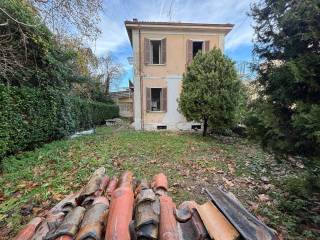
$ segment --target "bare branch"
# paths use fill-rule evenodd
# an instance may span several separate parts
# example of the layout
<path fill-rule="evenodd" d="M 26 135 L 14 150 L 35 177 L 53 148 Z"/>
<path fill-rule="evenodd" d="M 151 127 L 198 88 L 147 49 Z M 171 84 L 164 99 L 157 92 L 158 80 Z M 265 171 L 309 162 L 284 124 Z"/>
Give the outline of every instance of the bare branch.
<path fill-rule="evenodd" d="M 1 23 L 0 26 L 7 26 L 9 23 L 8 18 L 5 23 Z"/>
<path fill-rule="evenodd" d="M 42 18 L 45 23 L 56 35 L 60 36 L 66 35 L 66 37 L 77 36 L 77 37 L 81 36 L 87 39 L 91 40 L 95 40 L 100 33 L 98 26 L 100 19 L 100 13 L 103 9 L 102 0 L 27 0 L 40 14 Z"/>
<path fill-rule="evenodd" d="M 117 80 L 120 78 L 123 73 L 123 68 L 121 64 L 115 63 L 111 56 L 108 56 L 104 57 L 100 57 L 99 60 L 98 75 L 99 75 L 103 85 L 104 85 L 105 90 L 105 94 L 108 95 L 110 90 L 111 84 L 114 84 L 116 79 Z"/>
<path fill-rule="evenodd" d="M 19 21 L 6 12 L 3 8 L 0 7 L 0 10 L 5 14 L 12 20 L 17 23 L 23 25 L 27 27 L 36 27 L 40 25 L 40 23 L 35 25 L 33 25 L 21 22 L 22 21 Z"/>

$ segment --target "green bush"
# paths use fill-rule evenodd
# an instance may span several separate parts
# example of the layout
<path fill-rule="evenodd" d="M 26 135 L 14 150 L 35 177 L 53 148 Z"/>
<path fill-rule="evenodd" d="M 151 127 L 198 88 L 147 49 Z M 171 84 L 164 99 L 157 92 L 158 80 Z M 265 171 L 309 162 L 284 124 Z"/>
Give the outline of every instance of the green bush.
<path fill-rule="evenodd" d="M 86 129 L 103 123 L 105 119 L 117 117 L 119 111 L 117 106 L 80 99 L 80 98 L 67 95 L 63 90 L 51 89 L 42 90 L 26 87 L 10 87 L 0 84 L 0 159 L 9 154 L 19 151 L 32 148 L 43 143 L 64 137 L 78 130 Z"/>

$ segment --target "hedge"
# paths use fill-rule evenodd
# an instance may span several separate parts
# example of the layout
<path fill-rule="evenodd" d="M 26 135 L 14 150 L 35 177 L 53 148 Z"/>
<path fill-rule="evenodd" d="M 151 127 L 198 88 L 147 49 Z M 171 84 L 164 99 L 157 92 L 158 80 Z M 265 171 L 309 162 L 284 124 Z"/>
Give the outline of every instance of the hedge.
<path fill-rule="evenodd" d="M 47 142 L 62 138 L 73 133 L 78 130 L 88 129 L 94 125 L 102 124 L 107 119 L 113 118 L 118 116 L 119 110 L 117 106 L 108 104 L 81 99 L 77 97 L 67 95 L 63 91 L 51 89 L 42 90 L 26 87 L 18 87 L 6 86 L 0 83 L 0 159 L 9 154 L 19 151 L 33 148 Z"/>

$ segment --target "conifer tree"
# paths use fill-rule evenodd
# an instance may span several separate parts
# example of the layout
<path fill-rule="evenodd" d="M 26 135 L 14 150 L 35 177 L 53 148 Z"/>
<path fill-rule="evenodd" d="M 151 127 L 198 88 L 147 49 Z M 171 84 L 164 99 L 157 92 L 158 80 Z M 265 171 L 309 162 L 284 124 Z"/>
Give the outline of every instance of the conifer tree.
<path fill-rule="evenodd" d="M 257 110 L 260 114 L 255 114 L 256 118 L 253 122 L 256 126 L 265 146 L 270 147 L 279 153 L 295 153 L 315 156 L 320 154 L 320 48 L 320 0 L 306 0 L 302 1 L 290 0 L 265 0 L 252 6 L 251 14 L 255 21 L 255 41 L 254 52 L 260 59 L 261 64 L 257 68 L 259 75 L 258 82 L 261 87 L 261 97 L 258 101 L 263 102 L 264 110 Z"/>
<path fill-rule="evenodd" d="M 188 67 L 186 72 L 183 77 L 182 86 L 182 91 L 179 102 L 180 110 L 189 121 L 203 122 L 203 137 L 207 134 L 208 125 L 213 129 L 223 129 L 232 127 L 234 123 L 239 100 L 240 88 L 240 80 L 239 80 L 233 63 L 230 59 L 223 55 L 220 50 L 216 48 L 205 54 L 198 53 L 192 62 Z"/>

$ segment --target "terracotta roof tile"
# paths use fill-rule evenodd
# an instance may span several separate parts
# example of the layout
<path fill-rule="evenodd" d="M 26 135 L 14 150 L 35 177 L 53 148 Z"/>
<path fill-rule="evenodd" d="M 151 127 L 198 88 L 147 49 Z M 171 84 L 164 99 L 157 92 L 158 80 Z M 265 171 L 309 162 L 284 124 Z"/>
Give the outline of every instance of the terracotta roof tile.
<path fill-rule="evenodd" d="M 187 201 L 182 203 L 177 210 L 171 197 L 167 195 L 168 185 L 167 177 L 162 173 L 156 175 L 153 180 L 151 185 L 145 180 L 138 181 L 136 187 L 134 187 L 133 180 L 133 173 L 126 171 L 119 178 L 119 182 L 115 176 L 109 180 L 104 168 L 99 168 L 91 177 L 88 182 L 78 193 L 71 194 L 46 213 L 45 216 L 35 218 L 20 231 L 14 240 L 69 240 L 73 239 L 80 240 L 100 240 L 104 239 L 109 240 L 152 239 L 168 240 L 189 239 L 199 240 L 210 239 L 206 227 L 209 227 L 208 222 L 221 221 L 214 216 L 219 212 L 220 208 L 215 208 L 215 214 L 205 211 L 200 211 L 199 209 L 205 210 L 203 206 L 199 207 L 194 201 Z M 227 235 L 224 233 L 219 233 L 223 228 L 215 232 L 215 239 L 220 239 Z M 224 223 L 229 224 L 230 219 L 223 218 Z M 204 225 L 202 219 L 206 219 Z M 276 239 L 268 237 L 266 239 Z M 263 234 L 262 230 L 259 234 Z M 211 234 L 212 229 L 209 229 Z M 210 204 L 214 205 L 211 201 Z"/>

